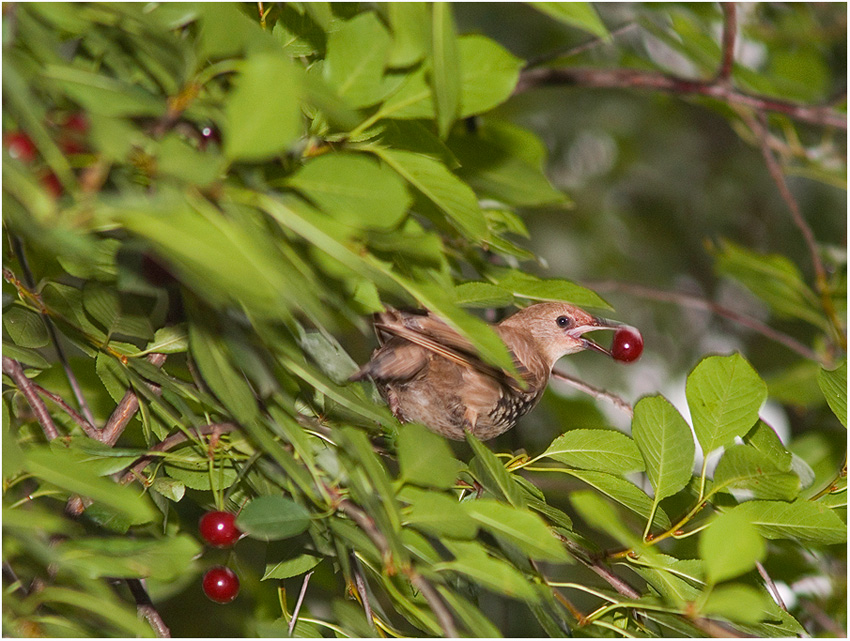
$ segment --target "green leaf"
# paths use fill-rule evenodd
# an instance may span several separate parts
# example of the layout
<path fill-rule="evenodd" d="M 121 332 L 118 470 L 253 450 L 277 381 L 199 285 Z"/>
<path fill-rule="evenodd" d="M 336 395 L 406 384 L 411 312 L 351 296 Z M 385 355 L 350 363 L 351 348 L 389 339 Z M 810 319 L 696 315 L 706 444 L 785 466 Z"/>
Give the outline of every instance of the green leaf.
<path fill-rule="evenodd" d="M 454 287 L 455 304 L 464 306 L 479 307 L 501 307 L 509 305 L 513 302 L 513 295 L 508 291 L 503 288 L 489 283 L 476 281 L 469 281 L 458 285 Z"/>
<path fill-rule="evenodd" d="M 482 586 L 495 592 L 526 601 L 535 602 L 539 601 L 539 596 L 522 573 L 512 566 L 505 562 L 487 555 L 482 546 L 476 542 L 466 542 L 446 540 L 444 544 L 455 557 L 455 561 L 440 563 L 432 568 L 440 572 L 451 571 L 463 574 Z"/>
<path fill-rule="evenodd" d="M 393 39 L 388 62 L 390 66 L 399 68 L 408 67 L 422 60 L 430 50 L 430 23 L 429 8 L 426 2 L 390 2 L 385 5 Z"/>
<path fill-rule="evenodd" d="M 654 491 L 654 500 L 656 504 L 661 500 L 675 494 L 686 486 L 692 476 L 695 452 L 695 446 L 692 433 L 688 425 L 676 409 L 661 395 L 641 398 L 635 406 L 632 427 L 632 434 L 635 443 L 646 464 L 646 472 Z"/>
<path fill-rule="evenodd" d="M 3 326 L 16 346 L 27 348 L 40 348 L 46 346 L 50 339 L 44 322 L 40 314 L 16 304 L 3 311 Z"/>
<path fill-rule="evenodd" d="M 565 433 L 555 439 L 542 455 L 576 468 L 603 471 L 615 470 L 619 474 L 644 470 L 644 463 L 634 441 L 622 433 L 613 430 L 597 429 L 575 429 Z"/>
<path fill-rule="evenodd" d="M 205 382 L 217 397 L 237 419 L 243 422 L 251 422 L 258 414 L 259 410 L 252 390 L 242 374 L 235 369 L 231 363 L 220 337 L 215 334 L 203 323 L 191 322 L 189 326 L 189 343 L 191 353 Z"/>
<path fill-rule="evenodd" d="M 375 147 L 374 151 L 403 178 L 435 204 L 464 233 L 472 240 L 477 241 L 488 236 L 487 225 L 474 192 L 462 181 L 453 174 L 440 162 L 430 157 L 407 151 Z"/>
<path fill-rule="evenodd" d="M 431 80 L 438 130 L 442 138 L 446 137 L 460 110 L 461 88 L 460 70 L 458 64 L 458 47 L 451 5 L 446 2 L 435 2 L 432 6 L 432 59 Z"/>
<path fill-rule="evenodd" d="M 3 355 L 18 361 L 24 365 L 40 369 L 46 369 L 50 367 L 50 363 L 40 354 L 32 349 L 24 348 L 12 344 L 4 340 L 2 346 Z"/>
<path fill-rule="evenodd" d="M 86 112 L 105 116 L 120 117 L 160 117 L 166 112 L 166 101 L 142 89 L 139 85 L 78 68 L 53 65 L 48 65 L 42 73 L 45 78 L 52 80 L 62 87 L 70 98 L 84 107 Z"/>
<path fill-rule="evenodd" d="M 108 337 L 118 334 L 133 338 L 152 339 L 154 335 L 153 327 L 149 315 L 149 304 L 145 306 L 146 299 L 129 295 L 121 295 L 112 287 L 89 280 L 83 287 L 83 305 L 87 313 L 105 328 Z"/>
<path fill-rule="evenodd" d="M 564 301 L 580 306 L 612 309 L 610 305 L 592 291 L 584 287 L 563 279 L 541 279 L 517 270 L 508 270 L 494 270 L 493 275 L 498 285 L 519 297 L 543 301 Z"/>
<path fill-rule="evenodd" d="M 779 469 L 783 471 L 790 471 L 792 468 L 793 455 L 787 451 L 774 430 L 766 423 L 760 419 L 756 424 L 744 438 L 745 443 L 749 445 L 766 457 Z"/>
<path fill-rule="evenodd" d="M 708 528 L 701 533 L 699 543 L 699 553 L 705 564 L 706 575 L 710 584 L 715 584 L 738 576 L 753 569 L 756 563 L 762 560 L 766 553 L 766 544 L 746 514 L 731 509 L 712 521 Z"/>
<path fill-rule="evenodd" d="M 126 537 L 92 538 L 76 538 L 60 542 L 57 548 L 63 566 L 90 578 L 114 577 L 119 578 L 147 578 L 168 582 L 185 575 L 189 571 L 194 558 L 201 553 L 201 546 L 192 536 L 182 534 L 161 539 L 138 540 Z"/>
<path fill-rule="evenodd" d="M 150 503 L 133 488 L 118 485 L 110 479 L 100 478 L 92 463 L 83 461 L 83 453 L 61 448 L 35 447 L 25 452 L 24 467 L 30 474 L 71 494 L 78 494 L 116 510 L 127 517 L 133 523 L 141 524 L 151 521 L 155 518 L 156 514 Z"/>
<path fill-rule="evenodd" d="M 578 28 L 597 36 L 607 41 L 610 40 L 610 35 L 604 24 L 599 17 L 591 3 L 585 2 L 532 2 L 528 4 L 541 12 L 567 25 Z"/>
<path fill-rule="evenodd" d="M 447 536 L 454 539 L 473 539 L 477 533 L 479 527 L 463 508 L 465 504 L 461 504 L 454 498 L 442 493 L 410 487 L 405 487 L 398 496 L 401 500 L 410 504 L 403 512 L 405 522 L 422 531 L 433 536 L 440 537 Z"/>
<path fill-rule="evenodd" d="M 197 490 L 221 492 L 233 485 L 238 477 L 238 472 L 235 468 L 232 461 L 223 461 L 216 464 L 211 473 L 210 468 L 210 461 L 205 458 L 190 458 L 181 460 L 169 459 L 163 467 L 168 476 L 182 483 L 190 489 Z"/>
<path fill-rule="evenodd" d="M 261 496 L 248 502 L 239 514 L 236 520 L 236 526 L 250 537 L 266 541 L 283 539 L 295 536 L 305 531 L 309 525 L 311 515 L 303 507 L 291 500 L 280 496 Z"/>
<path fill-rule="evenodd" d="M 171 479 L 163 476 L 157 476 L 151 485 L 151 489 L 157 492 L 173 502 L 179 502 L 185 494 L 186 487 L 184 483 L 175 479 Z"/>
<path fill-rule="evenodd" d="M 509 473 L 501 462 L 483 443 L 467 431 L 466 438 L 476 456 L 472 463 L 478 463 L 481 471 L 485 473 L 488 478 L 479 479 L 485 487 L 494 485 L 508 501 L 513 506 L 519 508 L 525 507 L 525 501 L 520 488 L 510 472 Z"/>
<path fill-rule="evenodd" d="M 769 539 L 791 539 L 806 544 L 816 544 L 827 545 L 847 542 L 847 526 L 831 509 L 807 500 L 798 500 L 792 503 L 781 501 L 749 501 L 735 507 L 732 511 L 742 513 L 746 519 L 756 527 L 763 537 Z"/>
<path fill-rule="evenodd" d="M 706 456 L 715 449 L 729 443 L 737 436 L 742 436 L 751 429 L 758 418 L 758 412 L 767 395 L 766 385 L 747 361 L 739 353 L 726 356 L 711 356 L 702 360 L 689 375 L 686 384 L 686 394 L 697 438 Z"/>
<path fill-rule="evenodd" d="M 225 109 L 225 125 L 223 129 L 225 155 L 231 160 L 262 161 L 280 154 L 302 134 L 303 127 L 300 102 L 302 95 L 303 79 L 297 68 L 283 55 L 269 52 L 262 52 L 250 57 L 244 62 L 236 87 L 227 98 Z M 262 100 L 257 100 L 257 96 L 263 96 Z"/>
<path fill-rule="evenodd" d="M 486 529 L 496 536 L 505 538 L 534 559 L 565 562 L 569 559 L 562 545 L 538 515 L 491 499 L 466 500 L 462 505 L 468 515 Z"/>
<path fill-rule="evenodd" d="M 846 359 L 842 364 L 832 370 L 821 369 L 818 373 L 817 380 L 830 408 L 845 428 L 847 427 L 847 364 Z"/>
<path fill-rule="evenodd" d="M 499 44 L 487 37 L 473 34 L 460 37 L 457 42 L 461 76 L 460 95 L 460 116 L 464 118 L 488 111 L 507 100 L 512 94 L 518 80 L 523 61 L 510 53 Z"/>
<path fill-rule="evenodd" d="M 728 241 L 723 241 L 716 251 L 716 268 L 719 273 L 733 278 L 742 284 L 756 296 L 766 302 L 779 317 L 798 318 L 828 332 L 828 322 L 820 311 L 820 305 L 818 297 L 805 283 L 797 266 L 787 257 L 777 254 L 763 255 Z"/>
<path fill-rule="evenodd" d="M 475 132 L 455 131 L 449 139 L 448 144 L 460 163 L 457 173 L 473 187 L 479 195 L 489 197 L 514 206 L 538 206 L 563 204 L 567 202 L 565 194 L 553 187 L 544 173 L 542 163 L 538 161 L 528 162 L 514 145 L 527 141 L 530 132 L 518 133 L 516 129 L 510 130 L 504 124 L 488 122 L 479 127 Z"/>
<path fill-rule="evenodd" d="M 740 489 L 751 491 L 756 498 L 792 500 L 797 496 L 800 488 L 800 478 L 794 473 L 777 467 L 774 461 L 749 445 L 734 445 L 726 450 L 716 468 L 714 474 L 712 493 L 723 490 Z"/>
<path fill-rule="evenodd" d="M 325 79 L 350 106 L 357 108 L 370 106 L 380 101 L 383 97 L 382 82 L 384 69 L 387 62 L 391 40 L 387 31 L 373 12 L 364 12 L 343 23 L 339 29 L 329 34 L 323 72 Z"/>
<path fill-rule="evenodd" d="M 290 186 L 300 191 L 319 207 L 343 224 L 358 228 L 387 228 L 396 225 L 406 213 L 412 201 L 406 187 L 395 171 L 361 154 L 351 154 L 343 152 L 323 155 L 310 160 L 287 181 Z"/>
<path fill-rule="evenodd" d="M 618 476 L 602 472 L 586 470 L 569 470 L 571 475 L 585 482 L 645 519 L 649 519 L 653 509 L 653 502 L 643 491 L 632 483 Z M 657 507 L 653 519 L 653 527 L 668 529 L 671 523 L 665 511 Z"/>
<path fill-rule="evenodd" d="M 722 617 L 730 621 L 753 624 L 768 618 L 769 597 L 764 593 L 750 586 L 741 584 L 732 584 L 719 587 L 713 590 L 701 609 L 701 613 L 708 616 Z"/>
<path fill-rule="evenodd" d="M 225 161 L 218 153 L 214 153 L 210 148 L 200 152 L 176 134 L 167 134 L 160 142 L 156 155 L 156 169 L 159 174 L 173 176 L 197 186 L 202 187 L 208 186 L 220 177 L 224 169 Z"/>
<path fill-rule="evenodd" d="M 377 112 L 369 121 L 376 122 L 382 118 L 405 119 L 433 119 L 435 115 L 431 88 L 428 81 L 425 69 L 421 64 L 415 71 L 404 74 L 404 78 L 396 91 L 386 99 Z"/>
<path fill-rule="evenodd" d="M 271 579 L 284 579 L 302 575 L 311 570 L 322 561 L 323 557 L 311 552 L 305 552 L 296 556 L 274 563 L 268 563 L 261 579 L 263 581 Z"/>
<path fill-rule="evenodd" d="M 188 351 L 188 334 L 186 324 L 179 324 L 177 325 L 171 325 L 158 329 L 154 334 L 153 340 L 145 346 L 145 351 L 168 354 L 180 353 Z"/>
<path fill-rule="evenodd" d="M 404 426 L 399 432 L 397 446 L 401 481 L 425 487 L 432 487 L 440 489 L 449 489 L 455 484 L 462 465 L 453 455 L 451 449 L 445 439 L 419 424 L 413 423 Z"/>
<path fill-rule="evenodd" d="M 592 527 L 608 534 L 625 546 L 632 548 L 643 548 L 643 542 L 639 534 L 632 531 L 624 524 L 623 520 L 614 507 L 594 492 L 587 490 L 570 492 L 570 500 L 582 519 Z"/>

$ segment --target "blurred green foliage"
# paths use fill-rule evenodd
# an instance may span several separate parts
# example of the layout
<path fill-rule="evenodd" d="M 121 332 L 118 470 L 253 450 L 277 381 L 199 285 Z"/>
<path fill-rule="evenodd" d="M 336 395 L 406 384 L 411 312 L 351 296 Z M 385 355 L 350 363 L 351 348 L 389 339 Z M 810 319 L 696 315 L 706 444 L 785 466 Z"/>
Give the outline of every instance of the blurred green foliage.
<path fill-rule="evenodd" d="M 840 634 L 846 626 L 846 158 L 845 127 L 846 6 L 825 4 L 754 4 L 722 9 L 715 4 L 376 4 L 318 3 L 6 4 L 3 8 L 3 482 L 4 634 L 11 636 L 149 636 L 169 629 L 179 636 L 488 636 L 663 636 Z M 366 317 L 387 304 L 427 307 L 469 338 L 485 360 L 512 371 L 511 355 L 485 322 L 538 300 L 562 300 L 602 310 L 642 329 L 648 350 L 640 362 L 626 367 L 590 354 L 570 357 L 567 371 L 601 389 L 594 401 L 556 387 L 518 427 L 491 443 L 450 443 L 419 425 L 399 425 L 370 385 L 346 381 L 373 345 Z M 195 524 L 210 508 L 234 511 L 245 538 L 228 551 L 204 548 Z M 208 602 L 201 591 L 201 572 L 222 563 L 237 571 L 242 594 L 227 607 Z M 583 70 L 585 80 L 618 69 L 621 86 L 524 85 L 535 69 Z M 636 72 L 675 80 L 667 93 L 632 87 Z M 734 62 L 723 75 L 724 31 L 735 27 Z M 720 88 L 712 98 L 692 88 Z"/>

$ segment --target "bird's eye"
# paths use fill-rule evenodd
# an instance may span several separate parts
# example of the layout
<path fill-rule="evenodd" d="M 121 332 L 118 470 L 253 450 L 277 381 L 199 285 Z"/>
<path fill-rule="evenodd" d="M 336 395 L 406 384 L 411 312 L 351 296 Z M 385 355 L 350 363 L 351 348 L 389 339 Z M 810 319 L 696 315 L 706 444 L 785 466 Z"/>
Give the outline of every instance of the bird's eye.
<path fill-rule="evenodd" d="M 557 325 L 561 328 L 567 328 L 572 325 L 572 321 L 569 317 L 565 316 L 559 316 L 556 320 Z"/>

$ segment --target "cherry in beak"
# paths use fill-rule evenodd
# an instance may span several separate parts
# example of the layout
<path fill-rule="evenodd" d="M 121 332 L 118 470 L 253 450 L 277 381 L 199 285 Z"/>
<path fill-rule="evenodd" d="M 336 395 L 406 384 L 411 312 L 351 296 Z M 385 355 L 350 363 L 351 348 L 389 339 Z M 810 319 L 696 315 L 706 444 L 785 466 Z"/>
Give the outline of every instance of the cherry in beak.
<path fill-rule="evenodd" d="M 591 323 L 575 327 L 566 332 L 572 337 L 580 339 L 585 349 L 599 352 L 613 358 L 612 352 L 590 339 L 582 336 L 586 333 L 597 330 L 616 330 L 622 327 L 626 327 L 626 325 L 616 321 L 599 317 L 592 317 Z"/>

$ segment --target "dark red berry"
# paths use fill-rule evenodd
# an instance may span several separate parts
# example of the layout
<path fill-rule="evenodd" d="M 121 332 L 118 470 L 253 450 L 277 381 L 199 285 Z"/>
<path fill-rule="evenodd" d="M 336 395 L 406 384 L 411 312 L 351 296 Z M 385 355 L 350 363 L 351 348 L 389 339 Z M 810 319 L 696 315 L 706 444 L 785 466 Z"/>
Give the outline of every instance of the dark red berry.
<path fill-rule="evenodd" d="M 232 602 L 237 596 L 239 591 L 239 580 L 235 573 L 230 569 L 224 566 L 214 566 L 207 571 L 204 576 L 202 582 L 203 589 L 208 598 L 215 602 L 224 604 Z"/>
<path fill-rule="evenodd" d="M 635 328 L 629 327 L 621 327 L 615 332 L 611 349 L 612 357 L 616 360 L 623 362 L 632 362 L 636 360 L 641 356 L 643 349 L 643 339 L 641 335 Z"/>
<path fill-rule="evenodd" d="M 62 195 L 64 188 L 56 175 L 52 173 L 48 173 L 41 177 L 41 183 L 43 187 L 54 199 L 58 199 Z"/>
<path fill-rule="evenodd" d="M 63 126 L 65 129 L 80 133 L 86 133 L 89 128 L 89 123 L 87 117 L 82 112 L 77 112 L 69 115 L 66 119 Z"/>
<path fill-rule="evenodd" d="M 200 521 L 199 526 L 200 533 L 203 539 L 212 546 L 219 547 L 228 547 L 232 545 L 240 538 L 241 534 L 240 530 L 235 526 L 235 515 L 228 512 L 220 511 L 212 511 L 203 515 Z"/>
<path fill-rule="evenodd" d="M 12 132 L 3 135 L 3 144 L 8 150 L 11 157 L 26 163 L 32 162 L 36 158 L 37 150 L 34 144 L 27 134 L 20 132 Z"/>

